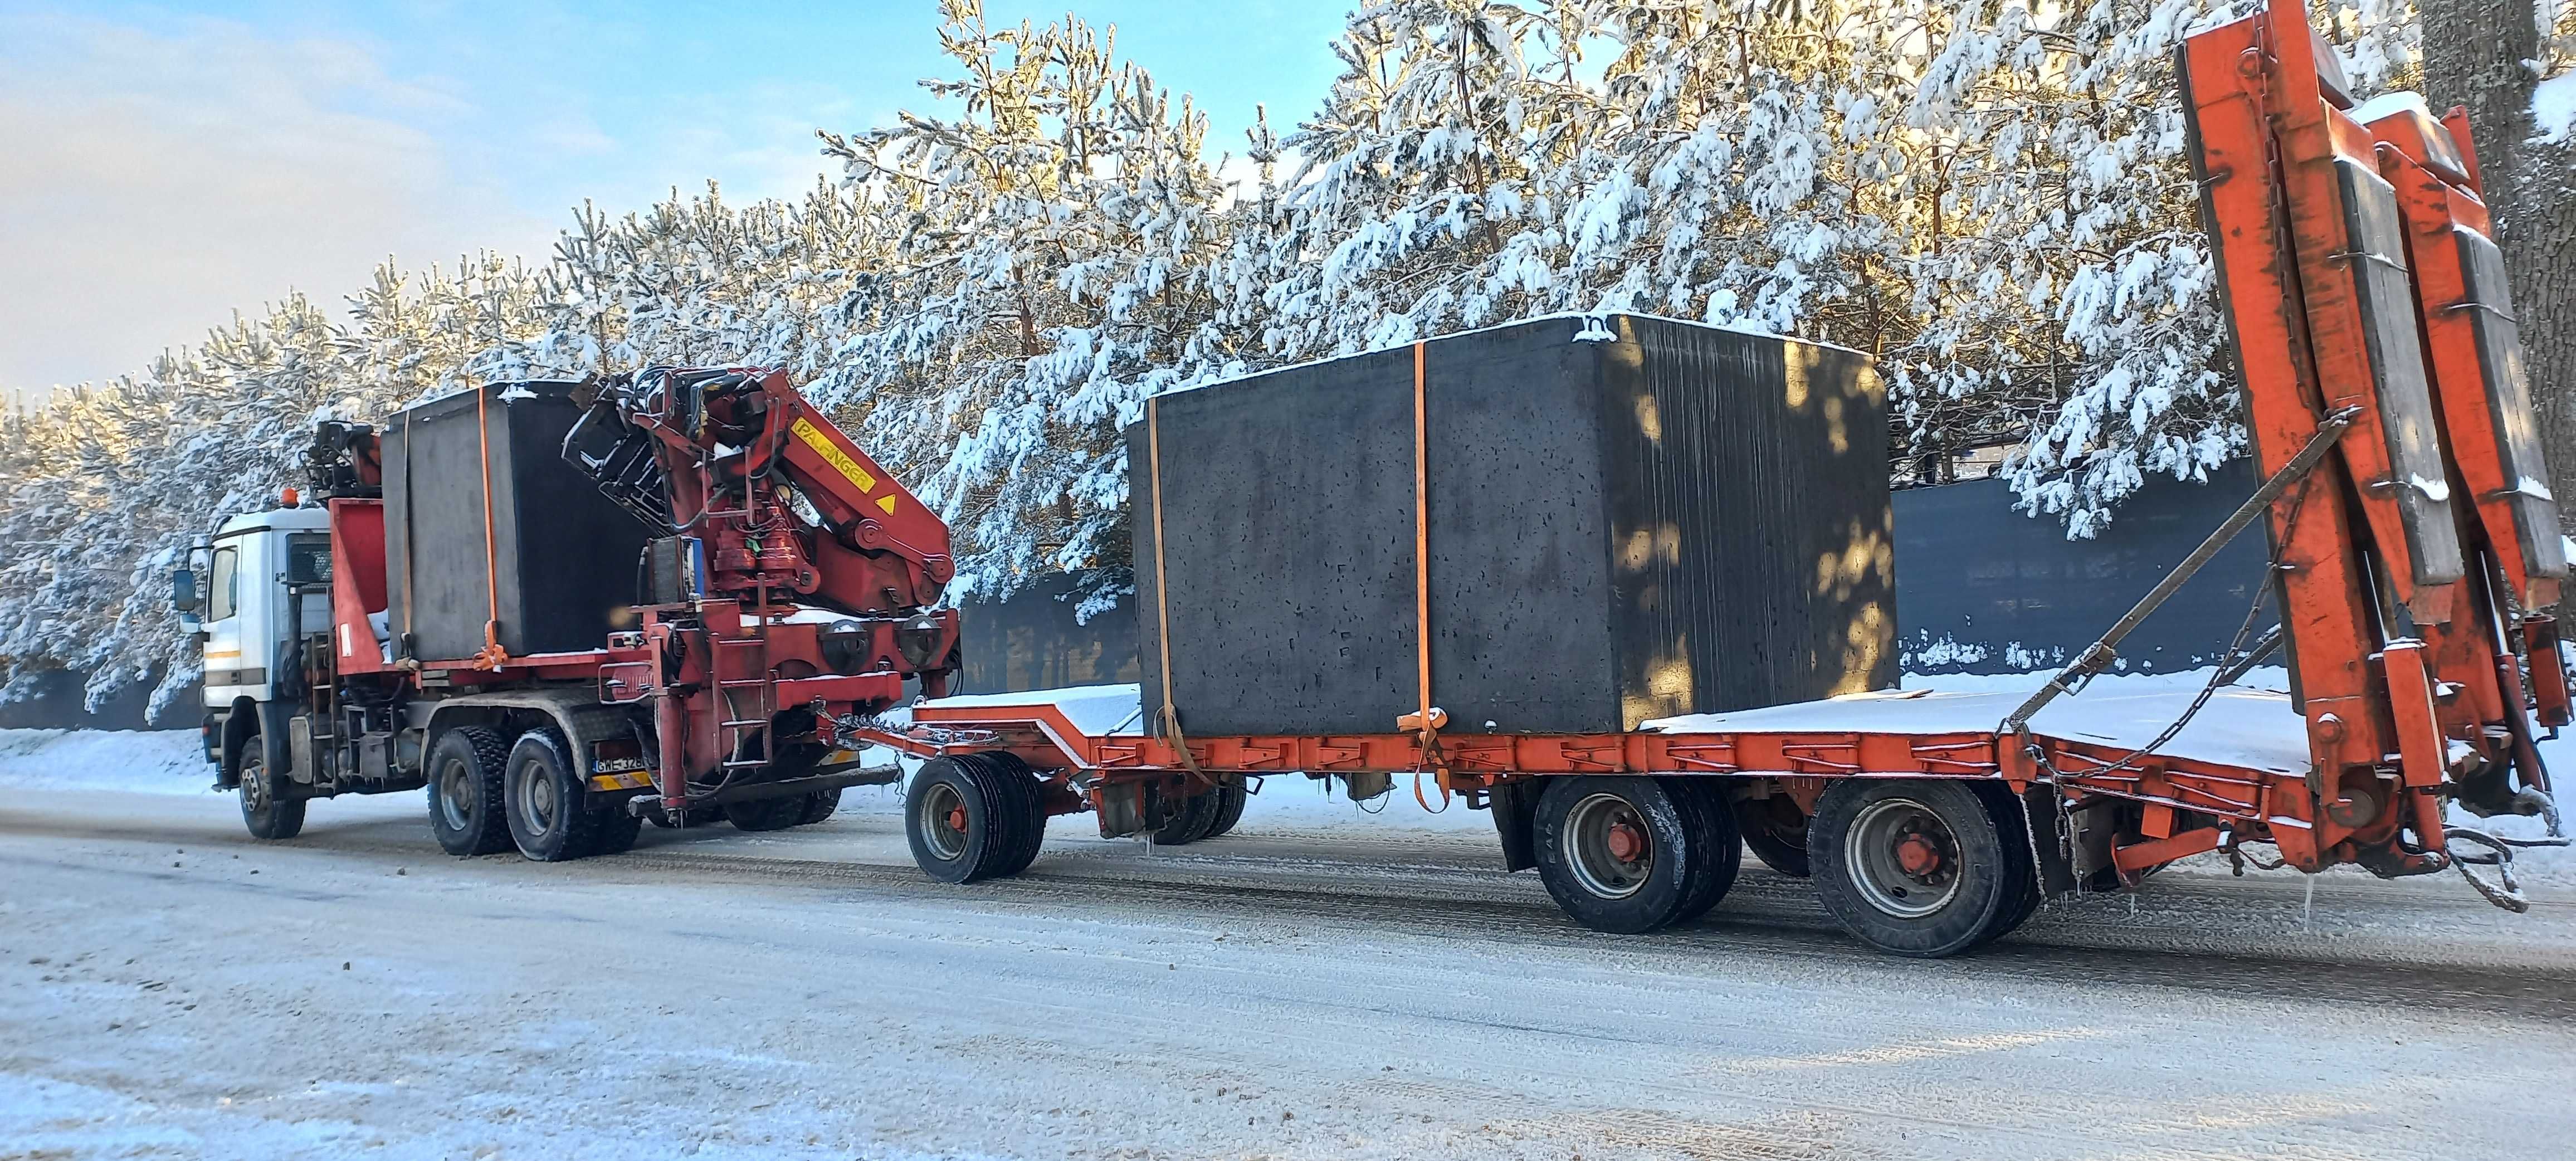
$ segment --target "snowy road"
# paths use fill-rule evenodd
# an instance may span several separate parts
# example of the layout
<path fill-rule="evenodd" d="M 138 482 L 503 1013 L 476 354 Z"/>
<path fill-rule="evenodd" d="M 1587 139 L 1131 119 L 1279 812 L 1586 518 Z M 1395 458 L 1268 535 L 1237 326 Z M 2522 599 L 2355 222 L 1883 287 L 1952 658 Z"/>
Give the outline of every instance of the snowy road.
<path fill-rule="evenodd" d="M 1754 870 L 1713 917 L 1690 930 L 1637 940 L 1592 935 L 1562 921 L 1532 877 L 1494 873 L 1490 838 L 1474 831 L 1300 826 L 1295 815 L 1181 852 L 1098 841 L 1065 819 L 1026 878 L 959 889 L 921 880 L 877 791 L 822 827 L 767 836 L 650 831 L 634 855 L 561 866 L 440 857 L 424 835 L 416 797 L 318 803 L 303 840 L 254 846 L 224 798 L 16 789 L 0 817 L 0 1157 L 616 1158 L 707 1157 L 2552 1157 L 2576 1131 L 2576 890 L 2551 882 L 2528 917 L 2492 911 L 2450 878 L 2396 884 L 2329 876 L 2303 932 L 2300 880 L 2167 874 L 2144 896 L 2055 909 L 1987 955 L 1930 965 L 1871 956 L 1832 933 L 1799 884 Z"/>

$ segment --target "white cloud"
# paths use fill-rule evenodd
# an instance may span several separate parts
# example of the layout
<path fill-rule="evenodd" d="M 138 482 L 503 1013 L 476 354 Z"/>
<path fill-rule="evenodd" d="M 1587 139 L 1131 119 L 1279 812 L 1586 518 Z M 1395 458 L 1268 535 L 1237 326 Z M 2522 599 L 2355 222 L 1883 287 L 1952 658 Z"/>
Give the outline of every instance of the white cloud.
<path fill-rule="evenodd" d="M 344 40 L 263 38 L 238 25 L 201 20 L 164 33 L 70 18 L 0 17 L 0 136 L 12 154 L 0 175 L 0 384 L 29 389 L 138 370 L 161 349 L 191 343 L 230 315 L 299 288 L 328 304 L 362 284 L 372 266 L 390 254 L 408 266 L 426 265 L 480 246 L 543 256 L 557 223 L 514 208 L 503 191 L 460 166 L 437 132 L 472 108 L 446 85 L 391 76 L 369 46 Z"/>

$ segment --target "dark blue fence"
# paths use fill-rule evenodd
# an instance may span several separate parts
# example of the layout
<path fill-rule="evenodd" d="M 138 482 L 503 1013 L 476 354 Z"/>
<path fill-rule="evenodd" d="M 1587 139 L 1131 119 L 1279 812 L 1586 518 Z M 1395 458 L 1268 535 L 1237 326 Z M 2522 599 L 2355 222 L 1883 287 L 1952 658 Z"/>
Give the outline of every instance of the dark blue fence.
<path fill-rule="evenodd" d="M 2004 673 L 2061 665 L 2097 637 L 2151 589 L 2260 485 L 2249 461 L 2237 460 L 2200 485 L 2158 477 L 2120 505 L 2109 528 L 2092 540 L 2068 540 L 2058 519 L 2020 514 L 2004 481 L 1988 480 L 1905 490 L 1894 495 L 1900 662 L 1906 672 Z M 2242 533 L 2137 630 L 2119 650 L 2127 672 L 2166 672 L 2214 664 L 2242 623 L 2263 577 L 2269 546 L 2259 525 Z M 2266 601 L 2256 632 L 2272 624 L 2275 609 Z"/>

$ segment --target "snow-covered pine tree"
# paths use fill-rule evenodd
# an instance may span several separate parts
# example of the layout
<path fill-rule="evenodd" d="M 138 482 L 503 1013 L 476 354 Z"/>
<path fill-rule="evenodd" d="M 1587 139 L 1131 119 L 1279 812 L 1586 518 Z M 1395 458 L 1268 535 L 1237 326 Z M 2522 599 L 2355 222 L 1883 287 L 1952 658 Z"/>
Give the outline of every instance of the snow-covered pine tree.
<path fill-rule="evenodd" d="M 1936 216 L 1915 221 L 1915 307 L 1925 330 L 1884 367 L 1909 430 L 1909 451 L 1933 460 L 1975 443 L 2017 441 L 2006 471 L 2028 508 L 2064 518 L 2071 536 L 2092 536 L 2108 524 L 2118 503 L 2155 474 L 2198 480 L 2245 447 L 2212 257 L 2200 227 L 2172 53 L 2189 32 L 2240 15 L 2245 4 L 2191 0 L 2100 0 L 2084 6 L 1972 0 L 1954 8 L 1906 117 L 1933 145 L 1936 181 L 1926 192 Z M 2365 91 L 2387 81 L 2410 60 L 2411 11 L 2387 0 L 2337 1 L 2322 9 Z"/>
<path fill-rule="evenodd" d="M 953 117 L 906 113 L 897 127 L 823 140 L 848 168 L 847 180 L 901 213 L 902 240 L 882 266 L 859 273 L 839 308 L 846 337 L 811 395 L 859 416 L 852 430 L 949 520 L 962 564 L 951 597 L 1006 594 L 1046 571 L 1083 573 L 1093 610 L 1127 587 L 1125 450 L 1118 434 L 1146 394 L 1206 377 L 1232 363 L 1234 344 L 1218 328 L 1206 271 L 1223 250 L 1217 216 L 1224 194 L 1200 151 L 1206 123 L 1184 97 L 1176 101 L 1138 66 L 1115 59 L 1111 39 L 1074 17 L 1045 27 L 989 28 L 975 0 L 943 0 L 942 44 L 963 75 L 924 83 L 934 96 L 963 104 Z"/>

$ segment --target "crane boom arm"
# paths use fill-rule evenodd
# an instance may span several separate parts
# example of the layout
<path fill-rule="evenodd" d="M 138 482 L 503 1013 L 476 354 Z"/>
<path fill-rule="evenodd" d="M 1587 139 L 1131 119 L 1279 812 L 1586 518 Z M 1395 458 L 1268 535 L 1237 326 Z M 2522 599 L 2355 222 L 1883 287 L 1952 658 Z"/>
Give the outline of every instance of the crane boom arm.
<path fill-rule="evenodd" d="M 954 571 L 947 526 L 773 369 L 744 367 L 692 369 L 657 367 L 603 381 L 589 413 L 567 436 L 564 454 L 624 505 L 669 536 L 694 538 L 703 554 L 703 592 L 743 597 L 763 590 L 856 615 L 905 615 L 934 606 Z"/>

